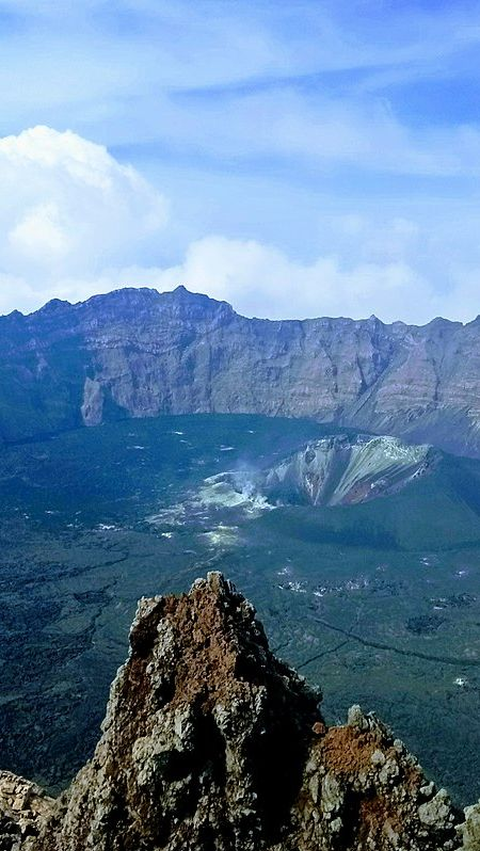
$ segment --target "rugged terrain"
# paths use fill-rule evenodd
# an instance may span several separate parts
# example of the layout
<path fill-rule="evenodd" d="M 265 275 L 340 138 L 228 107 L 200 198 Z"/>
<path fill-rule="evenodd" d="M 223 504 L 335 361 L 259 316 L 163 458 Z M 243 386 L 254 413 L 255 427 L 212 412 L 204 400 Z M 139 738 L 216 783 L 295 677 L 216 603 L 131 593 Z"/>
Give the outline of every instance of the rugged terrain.
<path fill-rule="evenodd" d="M 208 507 L 242 509 L 254 515 L 271 508 L 290 505 L 335 506 L 359 504 L 398 492 L 415 480 L 434 471 L 442 461 L 442 453 L 427 445 L 412 445 L 393 437 L 346 434 L 339 433 L 311 441 L 271 466 L 267 465 L 256 469 L 246 464 L 206 478 L 197 492 L 189 502 L 189 509 L 194 512 Z"/>
<path fill-rule="evenodd" d="M 10 441 L 127 416 L 144 417 L 167 413 L 251 413 L 314 418 L 380 433 L 406 436 L 416 441 L 433 443 L 458 453 L 480 455 L 480 319 L 466 325 L 437 318 L 422 328 L 398 322 L 387 326 L 374 317 L 359 321 L 327 318 L 276 322 L 241 317 L 227 304 L 178 288 L 174 292 L 161 294 L 149 289 L 124 289 L 74 305 L 56 299 L 28 317 L 16 312 L 0 319 L 0 438 Z"/>
<path fill-rule="evenodd" d="M 0 774 L 0 848 L 31 851 L 147 851 L 157 849 L 203 851 L 377 851 L 395 849 L 432 851 L 479 848 L 477 807 L 466 809 L 466 823 L 451 806 L 446 790 L 437 790 L 402 744 L 372 715 L 364 715 L 358 706 L 351 707 L 346 725 L 327 727 L 319 711 L 319 694 L 309 689 L 301 678 L 273 656 L 252 606 L 218 573 L 210 573 L 206 580 L 196 580 L 188 594 L 141 600 L 130 634 L 130 656 L 113 683 L 102 735 L 92 759 L 80 772 L 67 792 L 55 802 L 43 795 L 37 787 L 10 774 Z"/>

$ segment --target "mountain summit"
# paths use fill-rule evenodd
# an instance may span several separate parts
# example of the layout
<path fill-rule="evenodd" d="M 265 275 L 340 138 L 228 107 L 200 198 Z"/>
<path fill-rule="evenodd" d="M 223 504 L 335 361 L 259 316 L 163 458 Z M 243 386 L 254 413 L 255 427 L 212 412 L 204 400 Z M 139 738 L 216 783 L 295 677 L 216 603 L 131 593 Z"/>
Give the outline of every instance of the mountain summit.
<path fill-rule="evenodd" d="M 300 677 L 273 656 L 252 606 L 217 572 L 195 582 L 187 595 L 141 599 L 130 634 L 130 656 L 113 683 L 101 738 L 90 762 L 82 769 L 67 792 L 54 803 L 29 782 L 0 772 L 0 844 L 3 849 L 38 851 L 276 851 L 433 851 L 477 848 L 477 807 L 467 810 L 467 823 L 461 826 L 445 792 L 426 780 L 418 763 L 373 715 L 364 715 L 358 706 L 350 709 L 347 725 L 327 728 L 319 709 L 319 694 L 311 691 Z"/>

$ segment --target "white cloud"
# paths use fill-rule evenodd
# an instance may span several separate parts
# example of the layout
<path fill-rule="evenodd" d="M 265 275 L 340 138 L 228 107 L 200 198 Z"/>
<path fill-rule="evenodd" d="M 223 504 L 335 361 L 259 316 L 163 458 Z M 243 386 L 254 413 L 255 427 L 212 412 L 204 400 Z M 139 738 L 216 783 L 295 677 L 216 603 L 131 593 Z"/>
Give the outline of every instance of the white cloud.
<path fill-rule="evenodd" d="M 178 223 L 166 227 L 166 200 L 133 169 L 117 162 L 106 149 L 69 132 L 60 133 L 45 127 L 39 127 L 0 140 L 0 179 L 3 190 L 0 201 L 0 311 L 36 309 L 53 296 L 75 301 L 122 286 L 152 286 L 164 291 L 183 283 L 190 289 L 229 301 L 241 314 L 275 318 L 300 318 L 319 315 L 365 317 L 374 313 L 385 321 L 425 322 L 442 313 L 452 318 L 469 319 L 476 314 L 476 285 L 480 254 L 465 250 L 458 233 L 472 246 L 477 244 L 478 221 L 468 211 L 468 218 L 458 220 L 454 234 L 448 219 L 443 232 L 436 222 L 428 229 L 409 218 L 395 215 L 388 219 L 366 217 L 354 211 L 341 215 L 319 215 L 319 233 L 316 254 L 310 261 L 289 255 L 276 246 L 256 240 L 209 234 L 189 242 L 183 249 L 183 258 L 170 266 L 162 262 L 161 246 L 168 243 Z M 438 266 L 446 266 L 446 256 L 451 256 L 450 284 L 441 291 L 429 272 L 435 255 Z M 471 262 L 461 263 L 466 255 Z"/>
<path fill-rule="evenodd" d="M 49 203 L 38 205 L 28 210 L 24 216 L 7 235 L 7 239 L 14 250 L 36 260 L 51 262 L 51 258 L 64 256 L 68 253 L 70 242 L 67 236 L 59 224 L 59 211 L 56 205 Z"/>
<path fill-rule="evenodd" d="M 432 319 L 433 294 L 431 288 L 418 272 L 399 259 L 344 266 L 337 256 L 322 256 L 309 264 L 293 261 L 277 248 L 256 242 L 229 239 L 219 236 L 209 236 L 195 242 L 188 248 L 185 259 L 181 265 L 164 270 L 135 270 L 133 277 L 130 271 L 124 275 L 129 283 L 140 275 L 144 284 L 156 286 L 160 289 L 170 289 L 182 282 L 193 291 L 206 292 L 213 297 L 231 302 L 240 313 L 271 318 L 299 318 L 319 316 L 352 316 L 356 318 L 365 317 L 374 312 L 386 321 L 402 320 L 416 322 Z"/>
<path fill-rule="evenodd" d="M 50 295 L 77 301 L 97 292 L 106 292 L 122 286 L 151 286 L 161 291 L 172 290 L 181 283 L 192 291 L 206 293 L 212 297 L 232 303 L 236 310 L 244 315 L 271 318 L 300 318 L 320 316 L 348 316 L 356 318 L 368 317 L 373 312 L 385 321 L 403 320 L 416 323 L 430 321 L 439 302 L 427 281 L 409 265 L 399 260 L 343 266 L 339 258 L 332 256 L 320 257 L 311 264 L 295 262 L 277 248 L 256 242 L 230 239 L 220 236 L 209 236 L 192 243 L 188 248 L 183 263 L 166 268 L 134 266 L 107 270 L 95 279 L 71 278 L 62 280 Z"/>
<path fill-rule="evenodd" d="M 104 147 L 87 141 L 72 132 L 58 132 L 47 127 L 37 126 L 18 135 L 0 138 L 0 183 L 2 187 L 0 202 L 0 271 L 32 281 L 38 280 L 38 287 L 42 289 L 73 273 L 90 276 L 111 264 L 131 262 L 144 241 L 159 233 L 166 223 L 166 201 L 132 168 L 118 163 Z"/>

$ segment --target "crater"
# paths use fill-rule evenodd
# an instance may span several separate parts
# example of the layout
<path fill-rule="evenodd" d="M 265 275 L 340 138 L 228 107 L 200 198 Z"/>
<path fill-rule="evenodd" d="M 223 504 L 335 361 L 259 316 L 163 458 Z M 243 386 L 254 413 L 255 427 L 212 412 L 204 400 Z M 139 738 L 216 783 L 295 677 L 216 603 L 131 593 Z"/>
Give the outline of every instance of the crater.
<path fill-rule="evenodd" d="M 438 454 L 430 445 L 410 445 L 396 438 L 388 436 L 375 437 L 360 435 L 353 438 L 347 435 L 335 435 L 312 442 L 263 473 L 261 490 L 270 502 L 286 504 L 307 504 L 317 506 L 334 506 L 360 503 L 393 493 L 401 489 L 414 479 L 427 474 L 433 469 Z"/>

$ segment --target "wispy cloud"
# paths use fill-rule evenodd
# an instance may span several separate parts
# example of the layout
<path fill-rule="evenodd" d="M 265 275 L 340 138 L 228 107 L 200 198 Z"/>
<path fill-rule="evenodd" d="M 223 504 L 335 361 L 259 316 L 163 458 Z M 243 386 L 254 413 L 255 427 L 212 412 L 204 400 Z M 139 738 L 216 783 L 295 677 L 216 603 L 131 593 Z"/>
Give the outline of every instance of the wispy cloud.
<path fill-rule="evenodd" d="M 416 4 L 388 7 L 382 16 L 375 3 L 349 4 L 232 4 L 216 0 L 173 4 L 138 2 L 63 4 L 61 17 L 56 3 L 4 2 L 3 7 L 24 23 L 16 35 L 8 28 L 2 47 L 0 90 L 3 131 L 17 130 L 36 121 L 78 130 L 111 145 L 153 143 L 196 157 L 207 151 L 210 156 L 234 161 L 275 156 L 290 163 L 305 156 L 317 163 L 344 163 L 355 167 L 431 175 L 477 174 L 479 165 L 479 123 L 458 121 L 450 126 L 423 125 L 395 106 L 396 88 L 440 75 L 455 76 L 477 66 L 472 50 L 480 42 L 480 8 L 473 5 L 440 6 L 430 13 Z"/>

